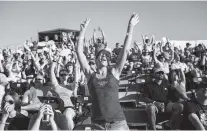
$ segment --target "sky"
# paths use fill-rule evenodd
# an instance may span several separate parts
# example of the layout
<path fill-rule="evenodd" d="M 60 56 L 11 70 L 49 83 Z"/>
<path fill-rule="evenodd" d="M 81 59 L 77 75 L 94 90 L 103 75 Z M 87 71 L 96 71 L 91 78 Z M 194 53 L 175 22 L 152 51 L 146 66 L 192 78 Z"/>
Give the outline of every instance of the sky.
<path fill-rule="evenodd" d="M 131 15 L 134 12 L 138 13 L 140 21 L 134 29 L 133 39 L 141 43 L 141 35 L 145 34 L 149 35 L 154 34 L 156 40 L 160 40 L 164 36 L 166 36 L 173 40 L 207 40 L 207 2 L 183 2 L 175 1 L 171 2 L 163 1 L 158 2 L 126 1 L 93 1 L 83 2 L 67 1 L 57 2 L 59 1 L 48 2 L 32 1 L 34 2 L 24 1 L 6 2 L 0 1 L 0 48 L 23 44 L 25 40 L 30 40 L 31 36 L 36 41 L 38 31 L 42 31 L 60 28 L 65 28 L 77 30 L 80 30 L 80 25 L 86 18 L 90 18 L 91 20 L 86 32 L 86 38 L 92 37 L 93 29 L 100 27 L 103 29 L 107 37 L 108 44 L 110 48 L 113 48 L 117 42 L 123 44 L 127 29 L 128 22 Z M 99 32 L 97 36 L 101 36 Z"/>

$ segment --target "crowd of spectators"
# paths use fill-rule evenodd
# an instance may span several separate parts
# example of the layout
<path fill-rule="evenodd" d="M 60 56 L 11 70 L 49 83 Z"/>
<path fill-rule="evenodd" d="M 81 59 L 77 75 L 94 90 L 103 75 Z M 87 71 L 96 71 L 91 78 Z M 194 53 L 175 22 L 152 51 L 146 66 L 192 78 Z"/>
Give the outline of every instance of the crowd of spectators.
<path fill-rule="evenodd" d="M 30 130 L 45 130 L 49 129 L 54 130 L 71 130 L 75 127 L 74 118 L 77 114 L 77 110 L 71 97 L 88 96 L 92 96 L 92 120 L 94 116 L 95 123 L 103 123 L 97 121 L 98 115 L 102 114 L 105 120 L 104 124 L 111 124 L 111 128 L 107 127 L 107 129 L 128 129 L 123 113 L 118 102 L 118 92 L 113 91 L 118 87 L 119 76 L 124 74 L 126 75 L 135 74 L 142 70 L 152 71 L 153 77 L 151 81 L 144 84 L 143 102 L 146 102 L 146 110 L 149 121 L 149 125 L 151 129 L 156 129 L 156 115 L 160 112 L 172 112 L 172 116 L 166 125 L 171 129 L 180 129 L 181 116 L 184 112 L 184 108 L 187 108 L 187 118 L 196 129 L 201 129 L 205 130 L 207 126 L 206 117 L 207 106 L 206 75 L 207 49 L 205 45 L 201 43 L 195 46 L 191 46 L 188 42 L 184 50 L 178 47 L 167 38 L 163 37 L 161 41 L 157 43 L 154 36 L 150 37 L 142 35 L 143 42 L 139 43 L 135 41 L 131 48 L 133 30 L 138 21 L 138 15 L 133 14 L 130 19 L 124 44 L 116 43 L 116 47 L 111 51 L 107 46 L 107 40 L 103 30 L 99 26 L 98 30 L 94 29 L 93 40 L 88 40 L 83 36 L 90 21 L 88 18 L 81 26 L 79 39 L 75 41 L 70 33 L 62 33 L 63 41 L 57 45 L 53 40 L 45 41 L 45 46 L 39 46 L 37 42 L 31 42 L 27 41 L 23 44 L 23 48 L 17 48 L 16 50 L 4 49 L 0 52 L 0 92 L 1 114 L 0 129 Z M 186 91 L 191 91 L 195 94 L 194 97 L 189 97 Z M 96 37 L 96 31 L 101 32 L 102 37 Z M 47 123 L 43 121 L 45 113 L 48 117 Z M 117 116 L 112 116 L 114 112 Z M 94 106 L 100 106 L 100 109 Z M 9 125 L 6 124 L 9 119 Z M 105 90 L 101 87 L 105 87 Z M 53 100 L 53 103 L 49 98 Z"/>

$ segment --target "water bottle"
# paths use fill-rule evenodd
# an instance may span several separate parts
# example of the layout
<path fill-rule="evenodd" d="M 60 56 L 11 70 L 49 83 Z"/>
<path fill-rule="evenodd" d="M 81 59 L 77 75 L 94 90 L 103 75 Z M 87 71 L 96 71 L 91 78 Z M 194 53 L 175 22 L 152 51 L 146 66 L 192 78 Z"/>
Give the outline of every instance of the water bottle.
<path fill-rule="evenodd" d="M 50 117 L 48 113 L 46 112 L 45 111 L 42 119 L 42 122 L 49 122 L 49 117 Z M 48 99 L 45 103 L 45 104 L 49 104 L 49 100 Z"/>

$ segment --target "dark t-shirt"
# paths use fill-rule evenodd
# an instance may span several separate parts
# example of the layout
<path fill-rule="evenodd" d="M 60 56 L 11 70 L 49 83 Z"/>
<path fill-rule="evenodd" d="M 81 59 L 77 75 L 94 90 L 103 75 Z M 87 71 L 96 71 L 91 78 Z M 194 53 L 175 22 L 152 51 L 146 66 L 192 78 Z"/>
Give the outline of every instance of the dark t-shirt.
<path fill-rule="evenodd" d="M 166 82 L 168 81 L 164 81 L 160 84 L 162 85 L 158 85 L 157 83 L 153 82 L 145 84 L 144 91 L 144 97 L 150 98 L 151 99 L 155 101 L 166 103 L 169 103 L 167 102 L 173 98 L 171 98 L 170 85 Z"/>
<path fill-rule="evenodd" d="M 13 118 L 8 120 L 10 124 L 8 126 L 8 130 L 27 130 L 28 128 L 29 122 L 29 118 L 21 114 L 18 114 L 17 116 Z"/>
<path fill-rule="evenodd" d="M 112 51 L 117 55 L 119 55 L 119 54 L 121 50 L 121 48 L 116 48 Z"/>
<path fill-rule="evenodd" d="M 26 76 L 35 75 L 35 69 L 33 68 L 28 68 L 26 69 L 25 70 L 25 74 Z"/>
<path fill-rule="evenodd" d="M 189 114 L 194 113 L 199 117 L 200 121 L 203 125 L 205 128 L 206 130 L 207 128 L 207 105 L 201 105 L 197 100 L 193 100 L 193 101 L 188 103 L 188 109 L 189 113 L 188 111 Z"/>
<path fill-rule="evenodd" d="M 130 62 L 137 62 L 139 59 L 139 55 L 136 53 L 129 55 L 128 59 L 129 61 Z"/>

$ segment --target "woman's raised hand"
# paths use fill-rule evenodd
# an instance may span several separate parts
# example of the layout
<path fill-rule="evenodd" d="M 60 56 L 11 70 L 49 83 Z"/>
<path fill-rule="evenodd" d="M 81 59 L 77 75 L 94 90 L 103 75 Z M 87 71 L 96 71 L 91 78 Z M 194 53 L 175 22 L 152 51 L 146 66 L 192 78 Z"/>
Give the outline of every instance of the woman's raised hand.
<path fill-rule="evenodd" d="M 88 17 L 80 26 L 81 31 L 82 30 L 85 30 L 90 22 L 90 19 Z"/>
<path fill-rule="evenodd" d="M 139 18 L 138 14 L 133 13 L 131 16 L 129 23 L 129 26 L 134 26 L 139 22 Z"/>

